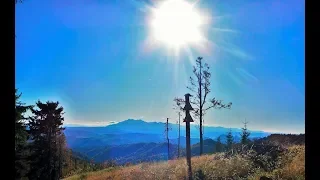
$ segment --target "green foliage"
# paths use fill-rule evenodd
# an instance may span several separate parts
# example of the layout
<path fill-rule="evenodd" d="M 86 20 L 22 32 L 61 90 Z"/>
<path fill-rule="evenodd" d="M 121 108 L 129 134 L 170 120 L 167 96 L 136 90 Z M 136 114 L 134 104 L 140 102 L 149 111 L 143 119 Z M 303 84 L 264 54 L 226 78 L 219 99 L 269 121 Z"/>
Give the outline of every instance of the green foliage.
<path fill-rule="evenodd" d="M 258 141 L 272 142 L 274 144 L 286 146 L 295 145 L 304 145 L 305 143 L 305 134 L 298 134 L 300 135 L 292 134 L 271 134 L 270 136 L 263 138 L 259 139 Z"/>
<path fill-rule="evenodd" d="M 250 132 L 248 130 L 246 125 L 248 124 L 245 122 L 244 125 L 243 129 L 242 127 L 241 140 L 241 144 L 246 145 L 248 144 L 250 140 L 249 141 Z"/>
<path fill-rule="evenodd" d="M 244 146 L 241 144 L 234 145 L 234 153 L 226 153 L 226 158 L 229 158 L 235 155 L 240 155 L 245 158 L 250 160 L 253 164 L 255 168 L 258 168 L 263 170 L 267 172 L 270 172 L 280 167 L 279 160 L 278 158 L 286 151 L 286 149 L 280 146 L 269 143 L 259 143 L 255 142 L 250 144 L 246 146 Z"/>
<path fill-rule="evenodd" d="M 64 165 L 62 171 L 62 177 L 67 177 L 72 175 L 79 174 L 96 171 L 110 167 L 113 167 L 117 165 L 114 162 L 110 161 L 108 161 L 104 163 L 95 163 L 91 161 L 85 156 L 77 152 L 75 152 L 70 149 L 66 149 L 65 151 L 65 155 L 63 163 Z"/>
<path fill-rule="evenodd" d="M 29 163 L 27 158 L 28 156 L 27 142 L 28 134 L 26 129 L 26 125 L 25 120 L 28 119 L 24 116 L 27 111 L 33 107 L 31 106 L 27 106 L 18 99 L 20 99 L 22 94 L 21 93 L 19 94 L 17 89 L 15 89 L 15 178 L 18 179 L 25 177 L 29 169 Z"/>
<path fill-rule="evenodd" d="M 80 180 L 86 180 L 87 176 L 87 175 L 88 174 L 84 173 L 80 175 Z"/>
<path fill-rule="evenodd" d="M 19 100 L 22 94 L 23 93 L 18 94 L 18 90 L 16 88 L 15 90 L 15 149 L 19 148 L 19 146 L 24 146 L 27 140 L 28 134 L 26 130 L 26 125 L 25 120 L 27 119 L 24 115 L 28 110 L 32 108 L 32 106 L 27 106 Z"/>
<path fill-rule="evenodd" d="M 58 143 L 63 133 L 63 128 L 61 127 L 63 123 L 64 118 L 62 117 L 63 113 L 63 107 L 59 107 L 59 102 L 49 102 L 43 103 L 39 101 L 36 104 L 37 109 L 32 108 L 31 110 L 33 114 L 29 121 L 30 135 L 32 142 L 31 158 L 34 160 L 31 163 L 31 168 L 29 174 L 29 179 L 41 179 L 54 180 L 58 179 L 61 175 L 61 157 L 59 156 L 61 153 L 61 149 L 59 152 L 59 147 L 61 147 Z"/>
<path fill-rule="evenodd" d="M 90 160 L 78 153 L 74 152 L 67 148 L 65 135 L 64 135 L 62 126 L 64 121 L 63 114 L 63 107 L 59 106 L 59 102 L 52 102 L 48 101 L 45 103 L 39 102 L 41 101 L 36 102 L 36 106 L 27 106 L 23 103 L 19 101 L 21 96 L 16 88 L 15 95 L 15 172 L 16 180 L 27 179 L 31 180 L 38 179 L 55 180 L 77 173 L 82 173 L 99 170 L 111 166 L 116 166 L 112 161 L 105 164 L 97 164 L 89 161 Z M 29 110 L 31 110 L 33 116 L 26 118 L 25 113 Z"/>
<path fill-rule="evenodd" d="M 221 137 L 220 136 L 217 138 L 217 142 L 215 148 L 215 152 L 223 152 L 224 150 L 224 146 L 221 141 Z"/>
<path fill-rule="evenodd" d="M 228 133 L 227 134 L 226 138 L 227 142 L 227 149 L 228 151 L 232 150 L 234 142 L 234 140 L 231 129 L 230 129 Z"/>
<path fill-rule="evenodd" d="M 205 180 L 206 178 L 206 177 L 202 170 L 200 169 L 199 169 L 194 173 L 193 178 L 195 180 Z"/>
<path fill-rule="evenodd" d="M 305 178 L 305 147 L 300 145 L 292 145 L 287 149 L 286 150 L 279 154 L 277 160 L 272 160 L 274 163 L 274 165 L 276 161 L 277 167 L 272 170 L 267 170 L 267 171 L 262 168 L 257 169 L 254 174 L 253 174 L 247 179 L 252 180 L 253 180 L 263 176 L 269 177 L 272 179 L 279 179 L 304 180 Z"/>

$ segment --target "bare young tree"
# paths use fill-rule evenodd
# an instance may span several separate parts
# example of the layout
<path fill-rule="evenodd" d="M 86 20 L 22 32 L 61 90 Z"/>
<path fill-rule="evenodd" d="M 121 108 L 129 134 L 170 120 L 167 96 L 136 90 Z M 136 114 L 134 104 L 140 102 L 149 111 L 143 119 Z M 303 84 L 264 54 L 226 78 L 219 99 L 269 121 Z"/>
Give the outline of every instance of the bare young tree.
<path fill-rule="evenodd" d="M 203 118 L 207 111 L 208 110 L 212 108 L 215 109 L 220 109 L 224 108 L 229 109 L 231 108 L 232 103 L 225 104 L 221 101 L 223 100 L 218 100 L 215 98 L 209 99 L 208 96 L 211 91 L 210 86 L 210 82 L 211 74 L 209 71 L 209 66 L 207 63 L 203 63 L 202 59 L 204 59 L 202 57 L 198 57 L 196 60 L 196 66 L 193 66 L 193 72 L 194 78 L 190 76 L 190 86 L 186 86 L 191 92 L 193 99 L 189 102 L 194 105 L 194 110 L 193 114 L 194 118 L 195 119 L 199 120 L 200 142 L 200 155 L 202 155 L 203 151 L 203 124 L 204 120 Z M 184 99 L 182 98 L 175 98 L 176 105 L 182 107 L 184 103 Z"/>
<path fill-rule="evenodd" d="M 181 113 L 183 110 L 181 107 L 181 104 L 179 102 L 175 102 L 174 106 L 173 107 L 173 108 L 176 112 L 178 115 L 178 119 L 177 123 L 178 125 L 178 151 L 177 149 L 178 153 L 178 159 L 180 156 L 180 136 L 181 138 L 180 131 L 180 117 L 182 116 Z"/>

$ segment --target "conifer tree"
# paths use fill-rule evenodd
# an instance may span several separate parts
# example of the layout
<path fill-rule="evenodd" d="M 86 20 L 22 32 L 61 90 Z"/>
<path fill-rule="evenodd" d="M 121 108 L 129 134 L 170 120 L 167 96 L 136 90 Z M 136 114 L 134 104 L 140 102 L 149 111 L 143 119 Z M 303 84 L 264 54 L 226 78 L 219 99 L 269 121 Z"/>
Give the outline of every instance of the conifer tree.
<path fill-rule="evenodd" d="M 63 165 L 65 165 L 67 164 L 67 160 L 69 155 L 68 150 L 66 143 L 66 138 L 64 133 L 62 133 L 62 134 L 58 136 L 58 140 L 57 144 L 58 144 L 57 150 L 58 148 L 57 154 L 58 152 L 58 162 L 57 162 L 59 173 L 59 177 L 63 177 L 64 173 L 63 175 Z"/>
<path fill-rule="evenodd" d="M 244 123 L 244 127 L 242 128 L 241 139 L 241 144 L 243 145 L 247 145 L 249 141 L 250 132 L 248 131 L 247 126 L 248 122 L 245 121 Z"/>
<path fill-rule="evenodd" d="M 226 138 L 227 142 L 227 148 L 229 151 L 232 150 L 234 142 L 234 140 L 231 129 L 230 129 L 228 133 L 227 134 Z"/>
<path fill-rule="evenodd" d="M 27 106 L 19 100 L 22 94 L 22 93 L 19 94 L 17 89 L 15 89 L 15 177 L 16 179 L 20 179 L 26 175 L 28 171 L 29 167 L 28 160 L 27 161 L 28 155 L 27 146 L 28 132 L 27 134 L 25 119 L 26 121 L 25 113 L 33 106 Z"/>
<path fill-rule="evenodd" d="M 220 135 L 217 139 L 216 147 L 215 148 L 215 152 L 223 152 L 223 144 L 221 142 L 221 138 Z"/>
<path fill-rule="evenodd" d="M 16 88 L 15 93 L 15 148 L 16 150 L 21 146 L 25 145 L 28 135 L 26 128 L 26 122 L 25 122 L 27 119 L 24 115 L 27 111 L 28 110 L 32 108 L 32 106 L 27 106 L 19 100 L 22 94 L 23 93 L 18 94 L 18 90 Z"/>
<path fill-rule="evenodd" d="M 37 179 L 56 180 L 60 178 L 59 162 L 58 139 L 62 135 L 63 131 L 62 125 L 63 125 L 64 118 L 62 117 L 63 113 L 63 107 L 59 107 L 59 102 L 51 102 L 49 101 L 45 103 L 38 101 L 36 104 L 37 109 L 32 108 L 33 115 L 30 119 L 29 123 L 31 139 L 32 139 L 32 150 L 31 154 L 32 160 L 31 169 L 29 175 L 29 179 Z"/>

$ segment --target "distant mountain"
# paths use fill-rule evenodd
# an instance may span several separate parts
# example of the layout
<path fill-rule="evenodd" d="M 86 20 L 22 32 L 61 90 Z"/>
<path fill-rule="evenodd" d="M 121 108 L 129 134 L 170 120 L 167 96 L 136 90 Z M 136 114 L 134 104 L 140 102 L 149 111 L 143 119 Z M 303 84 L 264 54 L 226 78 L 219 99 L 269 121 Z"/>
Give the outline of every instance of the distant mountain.
<path fill-rule="evenodd" d="M 167 143 L 135 143 L 137 144 L 116 145 L 112 145 L 104 147 L 92 148 L 86 147 L 82 148 L 78 148 L 77 151 L 83 154 L 96 162 L 103 162 L 113 160 L 118 164 L 133 163 L 145 162 L 165 160 L 168 158 Z M 207 139 L 203 141 L 204 143 L 204 149 L 203 154 L 210 154 L 215 151 L 215 147 L 217 142 L 211 139 Z M 175 144 L 169 144 L 170 155 L 170 159 L 177 157 L 178 153 L 178 146 Z M 200 145 L 201 144 L 197 143 L 191 146 L 191 152 L 192 156 L 198 156 L 200 152 Z M 185 156 L 185 148 L 181 147 L 180 150 L 180 157 Z"/>
<path fill-rule="evenodd" d="M 156 134 L 163 134 L 165 126 L 165 122 L 146 122 L 142 120 L 139 120 L 130 119 L 114 124 L 105 127 L 109 132 L 118 133 L 135 133 Z M 205 126 L 204 127 L 205 136 L 211 138 L 216 138 L 222 134 L 226 133 L 228 132 L 230 128 L 221 127 L 217 127 Z M 178 136 L 178 124 L 175 124 L 169 123 L 169 127 L 171 128 L 171 131 L 169 131 L 169 137 L 170 137 L 174 138 Z M 199 133 L 197 125 L 193 124 L 191 124 L 190 133 L 191 133 L 191 137 L 198 138 L 199 138 Z M 250 131 L 252 135 L 252 137 L 257 137 L 266 136 L 270 134 L 262 131 Z M 232 132 L 235 133 L 239 133 L 242 131 L 241 128 L 231 128 Z M 185 128 L 182 123 L 180 135 L 185 135 Z"/>
<path fill-rule="evenodd" d="M 114 124 L 103 127 L 66 127 L 65 133 L 68 145 L 72 148 L 87 147 L 104 147 L 110 145 L 135 144 L 136 143 L 156 143 L 165 142 L 165 136 L 164 131 L 165 127 L 165 123 L 161 122 L 147 122 L 140 120 L 129 119 L 124 121 Z M 205 139 L 212 138 L 210 139 L 215 139 L 220 136 L 222 137 L 222 141 L 225 142 L 225 137 L 224 135 L 228 132 L 230 128 L 218 127 L 211 127 L 205 126 L 204 129 L 205 135 Z M 178 144 L 178 125 L 176 124 L 169 123 L 170 130 L 169 133 L 169 138 L 173 144 Z M 191 144 L 199 143 L 199 132 L 197 126 L 193 124 L 190 129 L 191 139 Z M 264 137 L 270 134 L 265 132 L 259 131 L 251 131 L 251 138 L 259 138 Z M 181 146 L 185 146 L 185 142 L 184 137 L 185 133 L 185 127 L 181 125 Z M 235 141 L 239 140 L 241 129 L 233 128 L 232 131 L 235 137 Z"/>
<path fill-rule="evenodd" d="M 133 163 L 147 162 L 154 161 L 167 160 L 168 156 L 167 151 L 167 143 L 134 143 L 136 144 L 116 145 L 112 145 L 104 147 L 93 148 L 87 147 L 76 149 L 80 152 L 86 157 L 88 157 L 96 162 L 104 162 L 110 160 L 114 160 L 118 164 L 124 164 L 129 162 L 135 164 Z M 270 136 L 256 140 L 255 143 L 264 142 L 269 142 L 281 144 L 283 145 L 304 144 L 305 140 L 305 134 L 297 135 L 290 135 L 272 134 Z M 210 139 L 205 139 L 203 142 L 204 145 L 203 154 L 210 154 L 215 152 L 215 148 L 217 141 Z M 191 146 L 191 156 L 198 156 L 200 153 L 200 143 L 196 143 Z M 178 148 L 176 144 L 170 144 L 169 151 L 170 149 L 170 159 L 177 157 L 178 153 L 177 150 Z M 186 152 L 184 147 L 180 147 L 180 157 L 185 156 Z"/>
<path fill-rule="evenodd" d="M 87 136 L 71 134 L 69 131 L 67 134 L 66 132 L 67 142 L 69 147 L 74 149 L 81 148 L 89 147 L 90 148 L 103 147 L 111 145 L 111 146 L 120 145 L 130 144 L 141 143 L 162 143 L 167 141 L 163 135 L 153 134 L 132 133 L 118 134 L 106 134 L 98 135 L 90 133 L 87 133 Z M 185 142 L 185 137 L 181 136 L 180 143 L 181 147 L 185 147 L 186 141 Z M 199 138 L 191 138 L 191 144 L 194 144 L 199 142 Z M 178 144 L 178 138 L 174 138 L 176 139 L 170 139 L 170 143 L 174 144 Z M 81 131 L 76 131 L 79 132 Z"/>
<path fill-rule="evenodd" d="M 66 127 L 65 133 L 68 146 L 75 151 L 81 153 L 97 162 L 102 162 L 110 160 L 114 160 L 119 164 L 123 164 L 128 162 L 133 163 L 138 163 L 141 161 L 151 161 L 166 160 L 168 156 L 167 153 L 167 145 L 164 131 L 165 127 L 165 123 L 161 122 L 147 122 L 140 120 L 129 119 L 124 121 L 103 127 Z M 205 126 L 204 129 L 205 134 L 204 141 L 204 153 L 213 153 L 215 146 L 217 137 L 221 137 L 223 144 L 226 140 L 226 134 L 229 130 L 229 128 L 219 127 L 209 127 Z M 178 132 L 178 125 L 176 124 L 169 123 L 170 131 L 169 130 L 170 148 L 170 158 L 177 156 Z M 199 140 L 199 132 L 197 126 L 193 124 L 191 127 L 191 152 L 193 156 L 198 155 L 200 151 Z M 185 126 L 181 126 L 180 139 L 180 155 L 185 156 Z M 258 131 L 251 131 L 251 138 L 257 138 L 266 137 L 269 133 Z M 239 142 L 241 129 L 232 128 L 235 142 Z"/>
<path fill-rule="evenodd" d="M 76 149 L 81 153 L 97 162 L 103 162 L 113 160 L 118 164 L 124 164 L 129 162 L 134 164 L 135 163 L 152 161 L 167 160 L 168 156 L 167 155 L 167 143 L 138 143 L 134 144 L 120 145 L 111 146 L 96 148 L 82 148 Z M 171 149 L 173 154 L 177 149 L 177 145 L 170 144 L 170 151 Z"/>

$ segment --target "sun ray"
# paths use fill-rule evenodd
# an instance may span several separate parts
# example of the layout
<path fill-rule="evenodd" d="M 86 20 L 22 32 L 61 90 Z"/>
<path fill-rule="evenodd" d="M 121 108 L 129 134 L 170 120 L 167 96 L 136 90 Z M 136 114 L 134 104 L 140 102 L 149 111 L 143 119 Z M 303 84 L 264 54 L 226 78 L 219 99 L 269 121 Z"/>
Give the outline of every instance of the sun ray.
<path fill-rule="evenodd" d="M 173 79 L 173 84 L 175 88 L 178 86 L 178 78 L 179 80 L 178 75 L 180 74 L 179 71 L 179 61 L 174 61 L 174 67 L 173 71 L 175 72 L 173 72 L 174 76 L 173 74 L 174 81 Z"/>
<path fill-rule="evenodd" d="M 150 30 L 150 34 L 157 42 L 162 43 L 171 48 L 176 50 L 175 55 L 176 57 L 182 45 L 196 45 L 200 44 L 203 40 L 202 27 L 206 22 L 206 17 L 198 12 L 195 7 L 195 3 L 191 4 L 184 0 L 166 0 L 159 4 L 154 8 L 152 8 L 149 21 Z"/>
<path fill-rule="evenodd" d="M 187 54 L 188 58 L 189 61 L 192 66 L 195 66 L 195 57 L 192 52 L 190 48 L 188 46 L 184 46 L 184 48 Z"/>
<path fill-rule="evenodd" d="M 211 27 L 211 30 L 218 32 L 226 32 L 235 33 L 239 33 L 241 32 L 231 29 L 225 28 L 221 28 Z"/>

